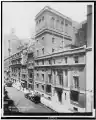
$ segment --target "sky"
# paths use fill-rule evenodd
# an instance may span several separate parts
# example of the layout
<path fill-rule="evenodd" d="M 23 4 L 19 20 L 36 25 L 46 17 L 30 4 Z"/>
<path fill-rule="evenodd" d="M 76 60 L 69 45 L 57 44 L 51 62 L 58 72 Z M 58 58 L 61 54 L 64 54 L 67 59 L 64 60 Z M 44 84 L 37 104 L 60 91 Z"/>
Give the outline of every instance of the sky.
<path fill-rule="evenodd" d="M 92 3 L 78 3 L 72 2 L 74 3 L 70 2 L 72 3 L 65 2 L 67 3 L 61 2 L 13 2 L 15 3 L 11 2 L 7 2 L 3 3 L 3 36 L 4 34 L 8 34 L 10 33 L 12 28 L 16 29 L 15 30 L 16 35 L 20 38 L 22 39 L 23 38 L 30 38 L 32 35 L 32 38 L 35 34 L 35 17 L 38 12 L 46 6 L 49 6 L 57 11 L 58 11 L 65 15 L 69 17 L 73 20 L 79 22 L 83 22 L 81 21 L 86 20 L 87 10 L 87 5 Z"/>

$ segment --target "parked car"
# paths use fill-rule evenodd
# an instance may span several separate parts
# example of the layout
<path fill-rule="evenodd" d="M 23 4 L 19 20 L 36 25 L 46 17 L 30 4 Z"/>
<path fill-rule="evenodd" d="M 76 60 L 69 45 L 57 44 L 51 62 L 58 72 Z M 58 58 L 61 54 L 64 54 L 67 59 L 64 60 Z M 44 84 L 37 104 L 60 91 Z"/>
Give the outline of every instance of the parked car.
<path fill-rule="evenodd" d="M 12 82 L 8 82 L 6 83 L 7 87 L 12 87 Z"/>
<path fill-rule="evenodd" d="M 25 93 L 25 96 L 28 100 L 30 95 L 31 94 L 33 93 L 31 93 Z"/>
<path fill-rule="evenodd" d="M 35 103 L 40 103 L 40 95 L 36 93 L 34 93 L 31 97 L 31 99 L 30 100 Z"/>

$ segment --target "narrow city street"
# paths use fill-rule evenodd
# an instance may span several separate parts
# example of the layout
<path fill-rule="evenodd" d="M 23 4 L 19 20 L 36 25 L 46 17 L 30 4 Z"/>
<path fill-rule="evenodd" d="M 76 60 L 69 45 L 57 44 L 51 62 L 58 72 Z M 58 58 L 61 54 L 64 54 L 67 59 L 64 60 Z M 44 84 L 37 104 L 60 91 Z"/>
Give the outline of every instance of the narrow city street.
<path fill-rule="evenodd" d="M 19 110 L 20 112 L 25 113 L 43 113 L 41 112 L 46 113 L 51 113 L 55 111 L 53 111 L 40 103 L 38 104 L 36 104 L 24 97 L 24 93 L 20 91 L 13 87 L 6 87 L 7 92 L 8 90 L 8 95 L 14 102 L 16 106 Z"/>
<path fill-rule="evenodd" d="M 4 49 L 1 57 L 3 57 L 2 62 L 2 83 L 4 83 L 4 92 L 1 99 L 3 101 L 4 115 L 9 115 L 32 116 L 36 115 L 45 116 L 47 115 L 50 116 L 62 114 L 67 115 L 72 114 L 72 118 L 74 114 L 83 115 L 87 114 L 92 116 L 94 108 L 94 78 L 94 68 L 94 46 L 93 48 L 94 40 L 94 16 L 94 3 L 85 3 L 79 4 L 75 3 L 71 5 L 71 4 L 62 3 L 62 4 L 47 2 L 49 3 L 41 3 L 37 2 L 31 3 L 16 3 L 12 1 L 12 3 L 8 3 L 1 2 L 3 7 L 2 12 L 2 17 L 4 17 L 2 21 L 4 24 L 2 28 L 3 34 L 2 33 L 4 43 L 2 45 Z"/>

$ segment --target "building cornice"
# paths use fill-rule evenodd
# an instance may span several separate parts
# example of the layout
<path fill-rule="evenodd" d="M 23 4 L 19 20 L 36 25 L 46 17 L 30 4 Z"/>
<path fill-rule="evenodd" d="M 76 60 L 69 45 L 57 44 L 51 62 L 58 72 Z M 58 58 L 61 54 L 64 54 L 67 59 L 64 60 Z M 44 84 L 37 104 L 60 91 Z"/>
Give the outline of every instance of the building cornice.
<path fill-rule="evenodd" d="M 76 54 L 85 53 L 86 51 L 85 47 L 84 46 L 82 47 L 77 48 L 66 50 L 64 50 L 60 52 L 59 51 L 55 53 L 52 53 L 52 54 L 39 57 L 35 58 L 35 60 L 39 60 L 51 58 L 53 57 L 64 56 Z"/>
<path fill-rule="evenodd" d="M 48 11 L 53 13 L 69 21 L 72 21 L 72 19 L 64 15 L 57 11 L 53 9 L 48 6 L 45 6 L 35 17 L 35 21 L 44 11 Z"/>
<path fill-rule="evenodd" d="M 48 33 L 53 34 L 57 36 L 63 37 L 69 40 L 73 40 L 71 39 L 73 38 L 67 35 L 62 32 L 49 28 L 45 28 L 43 29 L 37 33 L 36 32 L 35 39 L 41 35 L 45 33 Z"/>
<path fill-rule="evenodd" d="M 76 66 L 80 67 L 84 67 L 85 65 L 85 63 L 79 63 L 69 64 L 65 64 L 61 63 L 63 64 L 54 64 L 50 65 L 52 64 L 48 65 L 37 65 L 33 67 L 36 68 L 41 68 L 42 67 L 43 68 L 50 67 L 48 68 L 53 67 L 52 69 L 55 69 L 53 68 L 57 67 L 56 70 L 58 68 L 59 70 L 59 67 L 63 67 L 63 69 L 66 69 L 67 66 L 67 68 L 70 67 L 68 68 L 73 67 L 78 67 Z"/>

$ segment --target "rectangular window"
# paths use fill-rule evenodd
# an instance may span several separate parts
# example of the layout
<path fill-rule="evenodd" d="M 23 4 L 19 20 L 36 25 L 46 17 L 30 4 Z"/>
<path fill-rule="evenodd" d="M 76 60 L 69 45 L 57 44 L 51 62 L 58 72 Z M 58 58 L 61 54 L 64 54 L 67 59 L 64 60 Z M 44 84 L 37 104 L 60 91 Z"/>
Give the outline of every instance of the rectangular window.
<path fill-rule="evenodd" d="M 69 71 L 65 70 L 65 76 L 67 76 L 68 72 Z"/>
<path fill-rule="evenodd" d="M 58 70 L 59 83 L 59 85 L 63 85 L 63 71 L 62 70 Z"/>
<path fill-rule="evenodd" d="M 44 65 L 44 60 L 42 60 L 42 65 Z"/>
<path fill-rule="evenodd" d="M 63 31 L 64 23 L 65 22 L 61 21 L 61 31 Z"/>
<path fill-rule="evenodd" d="M 65 94 L 65 101 L 66 99 L 66 92 Z"/>
<path fill-rule="evenodd" d="M 65 57 L 65 63 L 67 63 L 67 57 Z"/>
<path fill-rule="evenodd" d="M 49 60 L 49 64 L 51 64 L 51 60 Z"/>
<path fill-rule="evenodd" d="M 32 78 L 32 73 L 31 74 L 30 72 L 29 77 Z"/>
<path fill-rule="evenodd" d="M 53 71 L 54 73 L 55 76 L 55 70 Z"/>
<path fill-rule="evenodd" d="M 53 59 L 54 65 L 55 63 L 55 59 Z"/>
<path fill-rule="evenodd" d="M 37 56 L 39 56 L 39 50 L 37 50 Z"/>
<path fill-rule="evenodd" d="M 65 33 L 68 33 L 68 25 L 69 24 L 65 23 Z"/>
<path fill-rule="evenodd" d="M 42 54 L 44 54 L 44 48 L 42 48 Z"/>
<path fill-rule="evenodd" d="M 39 74 L 37 72 L 37 81 L 39 78 Z"/>
<path fill-rule="evenodd" d="M 63 85 L 63 76 L 61 75 L 59 75 L 59 84 L 62 85 Z"/>
<path fill-rule="evenodd" d="M 51 93 L 52 89 L 51 91 L 51 85 L 46 85 L 46 91 L 47 93 Z"/>
<path fill-rule="evenodd" d="M 74 57 L 75 63 L 78 63 L 78 56 L 76 56 Z"/>
<path fill-rule="evenodd" d="M 54 49 L 52 47 L 52 52 L 54 52 Z"/>
<path fill-rule="evenodd" d="M 39 65 L 39 62 L 37 60 L 37 65 Z"/>
<path fill-rule="evenodd" d="M 41 18 L 39 21 L 40 24 L 41 20 Z"/>
<path fill-rule="evenodd" d="M 42 37 L 43 42 L 44 41 L 44 37 Z"/>
<path fill-rule="evenodd" d="M 39 74 L 37 72 L 37 77 L 39 77 Z"/>
<path fill-rule="evenodd" d="M 44 74 L 42 74 L 42 81 L 44 81 Z"/>
<path fill-rule="evenodd" d="M 55 41 L 55 38 L 53 36 L 52 38 L 52 43 L 56 42 Z"/>
<path fill-rule="evenodd" d="M 65 26 L 66 27 L 69 25 L 66 23 Z"/>
<path fill-rule="evenodd" d="M 50 74 L 48 75 L 49 81 L 49 83 L 53 82 L 51 80 L 52 75 Z"/>
<path fill-rule="evenodd" d="M 36 84 L 37 88 L 39 88 L 39 84 Z"/>
<path fill-rule="evenodd" d="M 79 88 L 79 77 L 78 76 L 74 76 L 74 86 L 75 88 Z"/>
<path fill-rule="evenodd" d="M 44 90 L 44 85 L 42 85 L 42 90 Z"/>
<path fill-rule="evenodd" d="M 42 21 L 44 21 L 44 15 L 42 18 Z"/>

